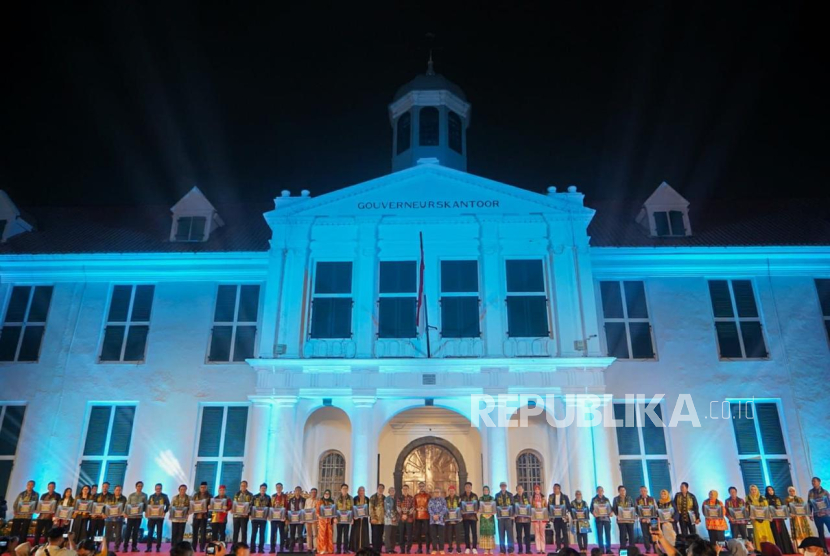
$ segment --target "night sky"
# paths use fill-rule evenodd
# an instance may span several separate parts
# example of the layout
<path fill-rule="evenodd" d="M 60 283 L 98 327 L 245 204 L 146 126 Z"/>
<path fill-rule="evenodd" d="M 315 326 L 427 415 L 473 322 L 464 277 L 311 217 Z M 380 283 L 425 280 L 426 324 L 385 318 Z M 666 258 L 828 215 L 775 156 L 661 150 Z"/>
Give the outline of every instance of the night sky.
<path fill-rule="evenodd" d="M 266 201 L 285 189 L 309 189 L 314 196 L 390 172 L 391 136 L 386 107 L 399 86 L 425 70 L 428 45 L 433 44 L 436 70 L 463 87 L 473 107 L 468 139 L 469 172 L 541 192 L 549 185 L 575 184 L 591 198 L 643 199 L 664 179 L 690 199 L 827 196 L 829 125 L 825 20 L 806 3 L 662 2 L 498 3 L 371 3 L 339 3 L 337 8 L 310 2 L 17 2 L 4 4 L 2 19 L 3 64 L 0 184 L 19 205 L 172 203 L 196 184 L 214 201 Z"/>

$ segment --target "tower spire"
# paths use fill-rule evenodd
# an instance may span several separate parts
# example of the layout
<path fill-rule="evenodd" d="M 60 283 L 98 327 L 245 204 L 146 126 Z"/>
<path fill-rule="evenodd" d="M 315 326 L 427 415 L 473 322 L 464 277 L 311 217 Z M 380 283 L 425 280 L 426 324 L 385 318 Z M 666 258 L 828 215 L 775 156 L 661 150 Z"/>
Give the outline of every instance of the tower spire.
<path fill-rule="evenodd" d="M 432 53 L 432 49 L 430 49 L 429 52 L 429 56 L 426 75 L 435 75 L 434 68 Z"/>

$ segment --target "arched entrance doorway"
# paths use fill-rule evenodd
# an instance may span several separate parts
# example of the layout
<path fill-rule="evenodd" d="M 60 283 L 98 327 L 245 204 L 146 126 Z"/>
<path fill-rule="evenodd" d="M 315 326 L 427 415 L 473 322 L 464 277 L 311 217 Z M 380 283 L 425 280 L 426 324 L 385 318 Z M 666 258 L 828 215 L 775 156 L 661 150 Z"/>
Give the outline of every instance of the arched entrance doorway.
<path fill-rule="evenodd" d="M 397 459 L 394 472 L 394 479 L 396 491 L 400 494 L 402 485 L 407 484 L 410 488 L 410 493 L 415 494 L 418 490 L 417 486 L 419 482 L 426 482 L 428 492 L 438 487 L 445 491 L 451 485 L 455 485 L 459 492 L 463 491 L 463 485 L 467 480 L 468 474 L 466 465 L 460 451 L 451 443 L 441 438 L 430 436 L 425 436 L 412 441 L 402 449 Z"/>

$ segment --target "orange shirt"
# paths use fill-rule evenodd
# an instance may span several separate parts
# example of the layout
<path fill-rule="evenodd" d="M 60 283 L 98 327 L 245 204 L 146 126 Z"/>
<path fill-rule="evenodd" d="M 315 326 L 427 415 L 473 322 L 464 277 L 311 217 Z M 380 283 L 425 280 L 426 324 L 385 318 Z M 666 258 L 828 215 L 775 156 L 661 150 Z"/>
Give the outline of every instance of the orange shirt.
<path fill-rule="evenodd" d="M 428 506 L 430 495 L 424 492 L 420 492 L 414 496 L 415 501 L 416 515 L 416 519 L 423 520 L 429 520 Z"/>

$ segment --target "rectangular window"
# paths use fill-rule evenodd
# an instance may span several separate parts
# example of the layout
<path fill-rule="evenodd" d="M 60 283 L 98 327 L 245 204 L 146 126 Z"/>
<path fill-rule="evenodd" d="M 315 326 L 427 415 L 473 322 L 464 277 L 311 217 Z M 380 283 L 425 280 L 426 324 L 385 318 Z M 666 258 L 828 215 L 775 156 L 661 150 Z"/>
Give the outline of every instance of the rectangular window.
<path fill-rule="evenodd" d="M 219 285 L 218 288 L 208 358 L 209 362 L 242 362 L 254 356 L 258 317 L 260 285 Z"/>
<path fill-rule="evenodd" d="M 100 484 L 106 480 L 112 486 L 123 485 L 130 448 L 136 407 L 132 405 L 92 405 L 90 411 L 79 475 L 78 488 L 90 484 Z"/>
<path fill-rule="evenodd" d="M 709 287 L 720 355 L 722 359 L 763 358 L 768 356 L 751 280 L 710 280 Z"/>
<path fill-rule="evenodd" d="M 507 260 L 506 266 L 508 335 L 509 337 L 532 338 L 549 337 L 548 303 L 546 294 L 543 264 L 541 260 Z"/>
<path fill-rule="evenodd" d="M 623 359 L 654 359 L 655 355 L 652 333 L 643 281 L 601 281 L 600 285 L 607 350 L 607 355 Z"/>
<path fill-rule="evenodd" d="M 379 276 L 378 323 L 378 338 L 416 338 L 417 267 L 416 261 L 385 261 L 380 263 Z"/>
<path fill-rule="evenodd" d="M 0 405 L 0 496 L 7 500 L 11 499 L 8 494 L 9 480 L 15 457 L 23 421 L 26 410 L 26 405 Z"/>
<path fill-rule="evenodd" d="M 238 485 L 242 478 L 242 470 L 245 451 L 248 416 L 248 405 L 234 405 L 222 406 L 208 405 L 202 407 L 198 440 L 195 485 L 207 480 L 209 492 L 216 492 L 218 485 Z"/>
<path fill-rule="evenodd" d="M 478 273 L 478 262 L 474 261 L 441 261 L 441 335 L 445 338 L 480 338 L 479 296 Z"/>
<path fill-rule="evenodd" d="M 656 236 L 686 236 L 685 227 L 683 221 L 683 213 L 680 211 L 659 211 L 653 213 L 655 222 Z"/>
<path fill-rule="evenodd" d="M 772 485 L 778 493 L 786 493 L 786 489 L 792 484 L 789 461 L 776 402 L 735 401 L 730 403 L 732 422 L 735 435 L 740 467 L 746 491 L 748 492 L 750 484 L 756 484 L 763 491 L 763 485 Z"/>
<path fill-rule="evenodd" d="M 205 236 L 205 230 L 207 221 L 205 217 L 181 217 L 177 219 L 176 241 L 202 241 Z"/>
<path fill-rule="evenodd" d="M 310 337 L 317 339 L 342 339 L 351 338 L 352 332 L 352 309 L 353 305 L 352 290 L 352 262 L 317 262 L 316 267 L 312 299 Z"/>
<path fill-rule="evenodd" d="M 0 361 L 10 361 L 33 362 L 38 361 L 54 286 L 13 286 L 0 336 Z"/>
<path fill-rule="evenodd" d="M 664 426 L 658 426 L 645 411 L 647 404 L 621 403 L 614 403 L 614 418 L 625 424 L 616 427 L 622 482 L 631 496 L 635 498 L 640 486 L 646 486 L 653 495 L 666 488 L 671 493 L 671 481 Z M 661 405 L 656 405 L 652 411 L 663 422 Z"/>
<path fill-rule="evenodd" d="M 146 345 L 154 293 L 154 285 L 115 285 L 113 289 L 102 345 L 100 357 L 100 362 L 142 362 L 145 358 Z"/>
<path fill-rule="evenodd" d="M 816 279 L 815 281 L 819 299 L 825 329 L 829 342 L 830 340 L 830 279 Z"/>

